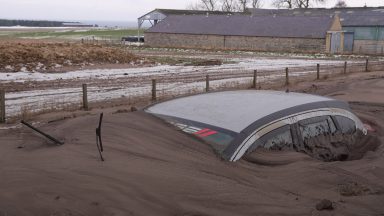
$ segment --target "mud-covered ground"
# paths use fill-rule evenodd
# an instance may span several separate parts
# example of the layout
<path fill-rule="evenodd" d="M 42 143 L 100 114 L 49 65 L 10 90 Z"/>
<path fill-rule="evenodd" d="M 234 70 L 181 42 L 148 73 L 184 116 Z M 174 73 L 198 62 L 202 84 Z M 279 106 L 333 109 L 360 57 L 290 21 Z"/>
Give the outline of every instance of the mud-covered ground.
<path fill-rule="evenodd" d="M 325 81 L 306 82 L 291 86 L 290 90 L 330 96 L 351 102 L 351 107 L 358 116 L 373 129 L 369 134 L 370 138 L 361 142 L 360 146 L 380 145 L 373 151 L 365 148 L 363 157 L 357 160 L 329 162 L 323 162 L 300 153 L 288 152 L 259 153 L 259 163 L 243 160 L 233 163 L 223 161 L 205 144 L 178 131 L 159 120 L 141 112 L 129 112 L 130 107 L 118 107 L 88 112 L 60 113 L 38 116 L 33 121 L 35 125 L 52 135 L 66 142 L 63 146 L 55 146 L 26 128 L 15 125 L 15 129 L 0 129 L 0 215 L 183 215 L 384 215 L 384 148 L 381 144 L 384 139 L 384 79 L 381 73 L 360 73 L 342 77 L 331 78 Z M 105 112 L 102 134 L 103 138 L 105 163 L 100 161 L 95 143 L 95 130 L 98 120 L 98 112 Z"/>
<path fill-rule="evenodd" d="M 22 71 L 27 72 L 54 72 L 67 71 L 71 69 L 96 66 L 102 67 L 100 66 L 111 64 L 119 64 L 128 65 L 143 64 L 144 62 L 123 47 L 116 46 L 116 47 L 94 44 L 87 44 L 64 42 L 34 42 L 19 40 L 21 41 L 0 41 L 0 72 L 18 72 Z"/>

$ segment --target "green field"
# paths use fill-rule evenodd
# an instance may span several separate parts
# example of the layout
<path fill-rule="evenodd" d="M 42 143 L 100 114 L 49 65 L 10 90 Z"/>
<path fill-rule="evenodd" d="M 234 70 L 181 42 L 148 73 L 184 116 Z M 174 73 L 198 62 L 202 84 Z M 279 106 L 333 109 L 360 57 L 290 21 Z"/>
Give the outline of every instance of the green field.
<path fill-rule="evenodd" d="M 5 30 L 0 30 L 0 38 L 7 39 L 5 38 L 22 39 L 56 39 L 75 40 L 79 40 L 83 38 L 90 38 L 94 37 L 98 39 L 105 40 L 120 40 L 124 36 L 134 36 L 138 35 L 138 29 L 29 29 L 23 30 L 25 29 L 15 30 L 9 30 L 3 29 Z M 143 30 L 140 30 L 140 35 L 143 35 Z"/>

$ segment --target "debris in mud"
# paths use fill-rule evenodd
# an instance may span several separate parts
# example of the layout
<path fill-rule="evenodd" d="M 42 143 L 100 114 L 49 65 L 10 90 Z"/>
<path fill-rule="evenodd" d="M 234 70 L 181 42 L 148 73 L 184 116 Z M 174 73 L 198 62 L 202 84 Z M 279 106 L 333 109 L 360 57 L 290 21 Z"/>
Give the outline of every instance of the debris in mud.
<path fill-rule="evenodd" d="M 111 47 L 99 45 L 68 43 L 10 43 L 0 43 L 0 70 L 7 72 L 32 71 L 54 71 L 58 70 L 64 66 L 81 66 L 99 64 L 131 63 L 139 60 L 137 57 L 121 47 Z"/>
<path fill-rule="evenodd" d="M 352 135 L 350 134 L 345 134 L 321 135 L 305 141 L 303 147 L 299 144 L 293 144 L 293 148 L 283 143 L 280 145 L 276 145 L 269 149 L 259 148 L 251 153 L 244 156 L 244 159 L 249 162 L 266 166 L 273 166 L 284 165 L 309 158 L 308 156 L 326 162 L 359 160 L 369 151 L 375 151 L 381 143 L 378 137 L 370 135 L 364 135 L 359 132 Z"/>
<path fill-rule="evenodd" d="M 305 141 L 303 146 L 297 145 L 293 147 L 299 152 L 303 152 L 314 158 L 327 162 L 335 161 L 339 161 L 356 160 L 360 159 L 364 156 L 366 152 L 371 151 L 375 151 L 380 144 L 380 141 L 377 137 L 368 135 L 364 135 L 360 132 L 353 134 L 345 134 L 321 135 L 311 139 Z"/>
<path fill-rule="evenodd" d="M 316 203 L 316 208 L 318 211 L 327 210 L 332 210 L 334 209 L 333 204 L 330 200 L 326 199 L 324 199 L 321 201 L 317 204 Z"/>
<path fill-rule="evenodd" d="M 340 184 L 338 187 L 338 188 L 340 195 L 345 196 L 361 196 L 366 195 L 377 194 L 381 192 L 377 190 L 375 190 L 364 185 L 360 184 L 356 182 L 345 182 L 347 183 Z"/>

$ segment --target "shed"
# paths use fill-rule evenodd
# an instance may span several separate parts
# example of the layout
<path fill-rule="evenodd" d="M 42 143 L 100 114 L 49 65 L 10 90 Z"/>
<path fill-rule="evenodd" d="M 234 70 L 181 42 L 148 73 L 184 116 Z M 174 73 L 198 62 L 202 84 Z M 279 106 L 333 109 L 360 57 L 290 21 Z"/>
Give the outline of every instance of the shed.
<path fill-rule="evenodd" d="M 145 32 L 146 44 L 150 46 L 159 47 L 176 47 L 195 48 L 249 50 L 285 52 L 342 52 L 343 47 L 340 21 L 338 16 L 313 16 L 309 17 L 303 16 L 259 16 L 241 15 L 238 14 L 234 15 L 171 15 L 167 17 L 161 22 L 149 29 Z"/>
<path fill-rule="evenodd" d="M 384 7 L 349 7 L 345 8 L 319 8 L 297 9 L 248 9 L 255 16 L 269 16 L 273 15 L 296 16 L 331 16 L 338 14 L 341 22 L 342 28 L 345 33 L 344 42 L 344 52 L 368 54 L 384 54 Z"/>

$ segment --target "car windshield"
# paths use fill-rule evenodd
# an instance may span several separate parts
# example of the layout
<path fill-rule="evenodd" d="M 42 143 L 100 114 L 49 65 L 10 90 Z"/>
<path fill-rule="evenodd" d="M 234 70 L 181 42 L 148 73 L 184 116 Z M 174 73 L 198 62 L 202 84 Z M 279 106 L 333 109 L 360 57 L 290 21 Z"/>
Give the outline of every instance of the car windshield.
<path fill-rule="evenodd" d="M 201 123 L 172 117 L 161 116 L 161 118 L 166 120 L 169 123 L 175 126 L 184 132 L 192 135 L 204 141 L 210 145 L 217 153 L 221 154 L 225 149 L 232 141 L 237 134 L 234 132 L 219 128 Z"/>

